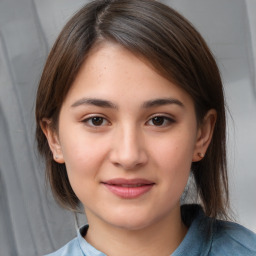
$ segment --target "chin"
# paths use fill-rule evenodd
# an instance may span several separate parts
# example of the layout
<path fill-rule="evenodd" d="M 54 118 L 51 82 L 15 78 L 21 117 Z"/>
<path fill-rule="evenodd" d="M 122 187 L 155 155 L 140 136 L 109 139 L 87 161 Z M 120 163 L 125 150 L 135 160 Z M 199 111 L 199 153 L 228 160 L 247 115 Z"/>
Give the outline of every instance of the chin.
<path fill-rule="evenodd" d="M 113 226 L 117 228 L 123 229 L 129 231 L 136 231 L 144 229 L 149 227 L 153 225 L 158 222 L 158 220 L 162 218 L 160 216 L 158 219 L 155 215 L 155 217 L 151 216 L 148 213 L 146 214 L 141 213 L 138 211 L 134 213 L 127 214 L 127 211 L 125 214 L 121 214 L 115 215 L 113 214 L 111 218 L 109 218 L 108 223 Z"/>
<path fill-rule="evenodd" d="M 145 220 L 135 220 L 129 221 L 125 220 L 121 221 L 115 221 L 115 223 L 110 223 L 117 228 L 129 231 L 136 231 L 141 230 L 150 226 L 150 223 L 144 219 Z"/>

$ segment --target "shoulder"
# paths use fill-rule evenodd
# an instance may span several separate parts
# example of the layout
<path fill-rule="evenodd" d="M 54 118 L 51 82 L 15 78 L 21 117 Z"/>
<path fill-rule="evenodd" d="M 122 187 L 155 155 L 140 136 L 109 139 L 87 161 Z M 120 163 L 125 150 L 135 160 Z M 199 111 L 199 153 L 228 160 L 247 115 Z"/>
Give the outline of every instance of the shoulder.
<path fill-rule="evenodd" d="M 187 234 L 182 242 L 173 255 L 177 256 L 184 255 L 199 256 L 197 255 L 206 256 L 256 256 L 256 234 L 242 226 L 236 223 L 214 219 L 206 216 L 202 208 L 198 205 L 183 205 L 181 211 L 184 224 L 189 227 Z"/>
<path fill-rule="evenodd" d="M 52 253 L 51 253 L 44 256 L 70 256 L 74 255 L 79 256 L 83 256 L 83 255 L 80 248 L 78 238 L 75 238 L 69 242 L 61 248 L 58 250 Z"/>
<path fill-rule="evenodd" d="M 214 224 L 214 229 L 212 239 L 211 251 L 210 256 L 220 255 L 235 256 L 233 255 L 240 256 L 244 255 L 249 256 L 256 256 L 256 234 L 242 226 L 238 224 L 230 222 L 224 221 L 216 220 Z"/>

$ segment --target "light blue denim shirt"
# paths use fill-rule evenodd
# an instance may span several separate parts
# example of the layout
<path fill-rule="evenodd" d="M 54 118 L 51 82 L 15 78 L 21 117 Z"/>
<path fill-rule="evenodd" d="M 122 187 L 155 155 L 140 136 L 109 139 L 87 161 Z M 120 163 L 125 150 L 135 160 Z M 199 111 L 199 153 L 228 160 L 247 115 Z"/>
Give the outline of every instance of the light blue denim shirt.
<path fill-rule="evenodd" d="M 256 256 L 256 234 L 255 234 L 244 227 L 235 223 L 217 220 L 213 221 L 213 220 L 205 216 L 201 208 L 195 204 L 190 206 L 186 206 L 186 211 L 185 215 L 189 217 L 189 211 L 193 212 L 194 217 L 189 227 L 189 229 L 185 237 L 179 246 L 170 256 L 250 256 Z M 86 225 L 78 230 L 77 237 L 72 240 L 63 247 L 54 253 L 46 255 L 49 256 L 107 256 L 96 249 L 83 238 L 88 230 L 88 226 Z M 160 251 L 158 255 L 162 255 Z"/>

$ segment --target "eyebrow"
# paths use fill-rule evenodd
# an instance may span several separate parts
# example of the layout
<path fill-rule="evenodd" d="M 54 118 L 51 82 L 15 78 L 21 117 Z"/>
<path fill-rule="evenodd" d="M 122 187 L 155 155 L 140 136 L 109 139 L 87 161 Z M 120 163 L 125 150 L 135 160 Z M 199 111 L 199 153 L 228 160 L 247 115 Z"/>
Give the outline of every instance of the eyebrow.
<path fill-rule="evenodd" d="M 144 103 L 143 103 L 142 107 L 144 108 L 148 108 L 160 106 L 172 104 L 175 104 L 181 107 L 184 107 L 184 104 L 180 101 L 178 99 L 170 98 L 158 98 L 160 99 L 155 99 L 147 101 Z"/>
<path fill-rule="evenodd" d="M 109 101 L 95 98 L 83 98 L 81 99 L 80 99 L 75 102 L 70 106 L 73 107 L 77 107 L 83 105 L 92 105 L 105 108 L 113 108 L 117 109 L 117 106 L 113 103 Z"/>
<path fill-rule="evenodd" d="M 76 107 L 84 105 L 92 105 L 104 108 L 109 108 L 118 109 L 117 104 L 116 106 L 113 102 L 106 100 L 94 98 L 83 98 L 78 100 L 71 105 L 71 107 Z M 181 107 L 184 107 L 184 104 L 180 101 L 176 99 L 172 98 L 158 98 L 160 99 L 155 99 L 147 101 L 142 104 L 142 108 L 148 108 L 162 106 L 164 105 L 175 104 Z"/>

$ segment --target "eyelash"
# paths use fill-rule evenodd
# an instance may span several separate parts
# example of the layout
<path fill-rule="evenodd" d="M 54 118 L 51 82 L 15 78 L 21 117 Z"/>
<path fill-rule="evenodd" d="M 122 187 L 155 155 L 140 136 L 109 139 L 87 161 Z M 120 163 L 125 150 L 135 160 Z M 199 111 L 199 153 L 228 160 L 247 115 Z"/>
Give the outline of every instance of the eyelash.
<path fill-rule="evenodd" d="M 145 123 L 151 126 L 160 127 L 165 127 L 175 122 L 176 121 L 172 118 L 167 116 L 161 115 L 157 115 L 152 117 Z M 160 121 L 160 125 L 157 125 L 153 123 L 155 118 L 155 121 L 157 121 L 156 118 L 159 118 L 163 120 L 160 120 L 164 122 L 162 124 Z M 151 122 L 152 122 L 152 124 L 148 124 Z"/>
<path fill-rule="evenodd" d="M 88 126 L 93 127 L 98 127 L 105 126 L 106 124 L 102 124 L 104 125 L 101 124 L 107 122 L 107 124 L 108 126 L 110 123 L 107 119 L 101 116 L 92 116 L 90 117 L 89 117 L 81 121 L 84 123 Z M 93 121 L 97 121 L 96 122 L 100 120 L 96 120 L 99 119 L 101 120 L 99 121 L 103 121 L 98 125 L 93 124 Z"/>
<path fill-rule="evenodd" d="M 146 125 L 150 126 L 161 127 L 165 127 L 173 123 L 175 123 L 175 120 L 172 118 L 162 115 L 158 115 L 151 117 L 146 123 Z M 110 125 L 110 122 L 105 118 L 101 116 L 91 116 L 81 121 L 87 125 L 87 126 L 96 128 L 108 125 Z M 99 122 L 98 125 L 92 122 Z M 157 122 L 159 122 L 159 124 L 154 123 L 154 121 Z M 156 119 L 161 119 L 159 120 Z"/>

